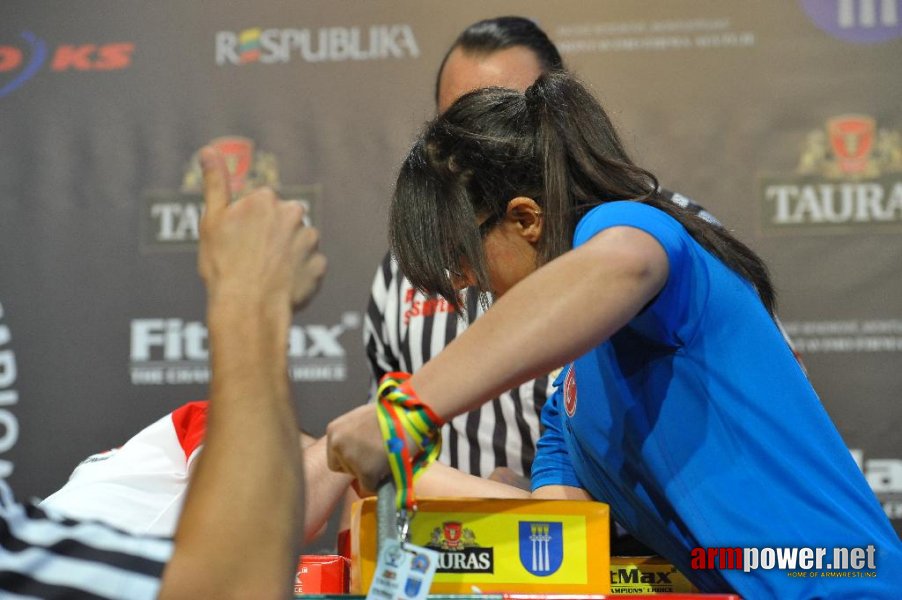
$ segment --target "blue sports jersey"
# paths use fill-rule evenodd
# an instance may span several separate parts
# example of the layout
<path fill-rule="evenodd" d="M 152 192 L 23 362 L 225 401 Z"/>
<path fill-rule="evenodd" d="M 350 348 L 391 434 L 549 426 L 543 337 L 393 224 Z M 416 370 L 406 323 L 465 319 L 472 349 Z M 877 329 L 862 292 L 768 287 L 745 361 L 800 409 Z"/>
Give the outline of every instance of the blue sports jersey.
<path fill-rule="evenodd" d="M 670 560 L 703 591 L 735 591 L 747 598 L 902 598 L 902 545 L 815 393 L 753 287 L 699 245 L 674 218 L 652 207 L 634 202 L 611 202 L 593 209 L 577 225 L 574 248 L 608 227 L 633 226 L 653 236 L 666 252 L 669 269 L 667 281 L 655 299 L 613 337 L 574 361 L 561 375 L 558 390 L 543 410 L 544 436 L 540 439 L 532 476 L 533 489 L 551 484 L 584 487 L 595 499 L 610 503 L 614 517 L 641 540 Z M 824 547 L 832 560 L 833 547 L 859 547 L 876 546 L 876 577 L 790 576 L 786 570 L 693 570 L 691 561 L 693 548 Z"/>

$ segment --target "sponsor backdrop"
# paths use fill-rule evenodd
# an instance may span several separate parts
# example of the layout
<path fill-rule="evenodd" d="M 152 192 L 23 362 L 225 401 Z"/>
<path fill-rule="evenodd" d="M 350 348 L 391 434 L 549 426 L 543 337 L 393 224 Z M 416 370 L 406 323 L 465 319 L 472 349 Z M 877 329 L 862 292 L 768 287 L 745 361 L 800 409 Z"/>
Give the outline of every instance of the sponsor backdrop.
<path fill-rule="evenodd" d="M 698 200 L 768 260 L 781 293 L 780 313 L 802 356 L 813 383 L 897 528 L 902 530 L 902 163 L 902 0 L 778 0 L 714 3 L 702 0 L 512 1 L 263 1 L 243 6 L 218 3 L 76 1 L 62 11 L 52 3 L 12 0 L 0 7 L 0 377 L 0 474 L 9 478 L 20 496 L 44 496 L 61 485 L 76 462 L 90 453 L 113 446 L 178 405 L 204 396 L 208 376 L 203 290 L 194 270 L 201 181 L 195 151 L 213 139 L 229 157 L 235 192 L 265 183 L 308 203 L 332 267 L 322 293 L 291 330 L 290 367 L 304 426 L 319 435 L 330 418 L 366 400 L 368 377 L 361 341 L 361 316 L 375 268 L 386 248 L 387 209 L 396 168 L 419 126 L 432 113 L 434 73 L 448 45 L 463 27 L 481 18 L 513 13 L 534 17 L 560 46 L 566 62 L 594 88 L 619 125 L 638 162 L 652 169 L 666 186 Z"/>

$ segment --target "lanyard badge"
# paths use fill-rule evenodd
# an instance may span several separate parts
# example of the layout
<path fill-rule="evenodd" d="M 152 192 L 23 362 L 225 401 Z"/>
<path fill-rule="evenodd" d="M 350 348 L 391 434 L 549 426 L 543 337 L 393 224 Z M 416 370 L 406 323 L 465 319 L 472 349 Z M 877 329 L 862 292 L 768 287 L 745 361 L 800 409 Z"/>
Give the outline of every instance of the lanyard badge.
<path fill-rule="evenodd" d="M 378 393 L 377 414 L 391 469 L 393 482 L 385 484 L 379 493 L 378 519 L 380 523 L 379 552 L 374 580 L 367 595 L 367 600 L 421 600 L 427 596 L 438 564 L 439 552 L 408 543 L 411 519 L 415 516 L 417 507 L 412 484 L 417 474 L 439 455 L 441 444 L 440 428 L 441 421 L 430 408 L 420 401 L 409 387 L 402 384 L 410 375 L 399 373 L 391 373 L 383 377 Z M 397 527 L 389 527 L 384 530 L 381 526 L 385 521 L 394 521 Z M 411 456 L 410 446 L 415 448 L 416 456 Z"/>
<path fill-rule="evenodd" d="M 439 556 L 438 552 L 394 539 L 389 539 L 380 542 L 380 552 L 373 581 L 367 595 L 367 600 L 424 600 L 427 596 L 438 564 Z"/>

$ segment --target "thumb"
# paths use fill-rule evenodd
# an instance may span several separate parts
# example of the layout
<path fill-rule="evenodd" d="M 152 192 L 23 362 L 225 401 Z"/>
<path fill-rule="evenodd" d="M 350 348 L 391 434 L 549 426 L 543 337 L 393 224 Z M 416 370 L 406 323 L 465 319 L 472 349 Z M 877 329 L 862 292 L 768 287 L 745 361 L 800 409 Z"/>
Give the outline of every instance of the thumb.
<path fill-rule="evenodd" d="M 219 213 L 227 207 L 231 198 L 228 170 L 224 158 L 213 146 L 206 146 L 200 150 L 200 160 L 203 173 L 204 201 L 206 214 L 213 216 Z"/>

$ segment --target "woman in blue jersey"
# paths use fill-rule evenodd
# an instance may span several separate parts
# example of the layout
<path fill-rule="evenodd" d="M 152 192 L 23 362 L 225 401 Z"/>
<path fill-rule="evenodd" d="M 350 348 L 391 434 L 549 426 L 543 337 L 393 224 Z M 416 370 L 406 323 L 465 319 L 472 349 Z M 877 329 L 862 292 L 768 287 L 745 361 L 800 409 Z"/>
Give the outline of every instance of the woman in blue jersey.
<path fill-rule="evenodd" d="M 497 297 L 494 307 L 407 382 L 406 388 L 444 420 L 469 410 L 526 379 L 564 365 L 557 394 L 546 404 L 532 479 L 534 497 L 594 499 L 610 503 L 614 517 L 641 540 L 672 561 L 703 591 L 735 591 L 747 598 L 835 598 L 896 597 L 902 588 L 902 546 L 774 322 L 775 293 L 761 258 L 727 232 L 661 198 L 654 175 L 631 162 L 605 112 L 588 91 L 566 74 L 545 74 L 524 93 L 493 88 L 467 94 L 427 126 L 405 161 L 399 176 L 391 214 L 391 244 L 402 270 L 416 286 L 458 304 L 458 290 L 473 284 Z M 860 548 L 874 558 L 865 577 L 791 576 L 779 568 L 732 569 L 715 561 L 699 561 L 699 548 L 817 548 Z M 366 405 L 330 423 L 330 466 L 353 473 L 371 489 L 388 472 L 373 407 Z"/>

